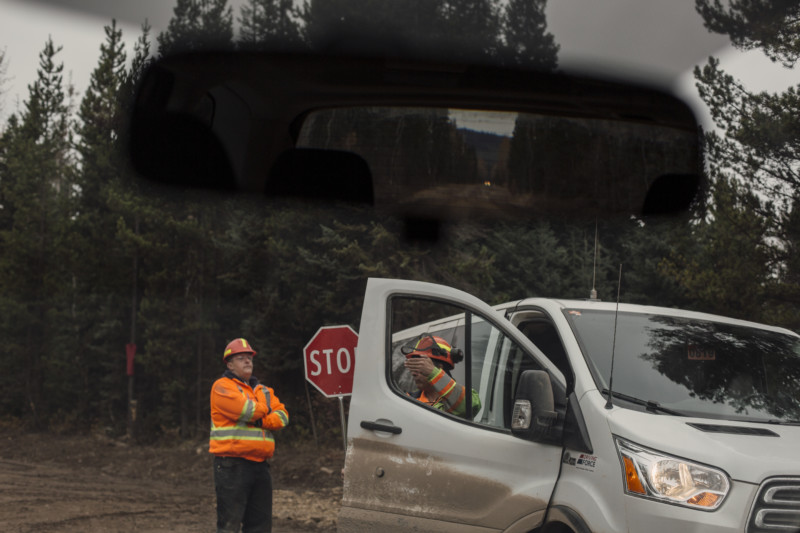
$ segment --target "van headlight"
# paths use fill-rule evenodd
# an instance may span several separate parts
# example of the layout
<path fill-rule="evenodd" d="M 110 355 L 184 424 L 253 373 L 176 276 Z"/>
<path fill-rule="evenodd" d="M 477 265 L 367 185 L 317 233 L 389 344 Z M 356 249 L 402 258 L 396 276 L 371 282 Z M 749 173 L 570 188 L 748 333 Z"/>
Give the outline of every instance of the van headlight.
<path fill-rule="evenodd" d="M 682 459 L 640 446 L 616 436 L 615 441 L 624 472 L 624 488 L 626 493 L 668 503 L 676 504 L 699 510 L 711 511 L 720 507 L 730 489 L 729 477 L 721 470 Z"/>

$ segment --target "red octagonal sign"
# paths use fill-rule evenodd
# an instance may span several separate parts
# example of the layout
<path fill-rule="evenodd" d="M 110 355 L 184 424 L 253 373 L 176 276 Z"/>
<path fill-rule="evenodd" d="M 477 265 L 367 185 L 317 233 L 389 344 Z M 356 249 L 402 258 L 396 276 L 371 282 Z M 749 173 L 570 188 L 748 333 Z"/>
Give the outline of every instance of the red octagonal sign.
<path fill-rule="evenodd" d="M 352 391 L 352 386 L 355 362 L 355 353 L 359 335 L 350 327 L 346 326 L 326 326 L 319 329 L 304 348 L 303 353 L 306 379 L 327 397 L 351 395 Z"/>

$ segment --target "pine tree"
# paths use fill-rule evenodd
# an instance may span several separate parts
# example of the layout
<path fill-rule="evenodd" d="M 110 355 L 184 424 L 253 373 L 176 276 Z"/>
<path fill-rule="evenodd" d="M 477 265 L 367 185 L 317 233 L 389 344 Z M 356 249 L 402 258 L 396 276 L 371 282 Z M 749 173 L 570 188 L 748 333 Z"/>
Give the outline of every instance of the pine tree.
<path fill-rule="evenodd" d="M 108 190 L 109 207 L 116 216 L 114 237 L 121 245 L 124 257 L 119 277 L 126 289 L 120 292 L 127 301 L 121 306 L 124 317 L 120 320 L 126 341 L 137 345 L 135 397 L 139 414 L 136 424 L 143 438 L 164 431 L 188 437 L 205 428 L 208 416 L 207 393 L 211 378 L 210 370 L 218 360 L 213 356 L 218 338 L 218 316 L 211 311 L 219 308 L 220 302 L 215 280 L 220 276 L 214 236 L 221 219 L 218 206 L 203 201 L 201 195 L 191 194 L 177 196 L 171 191 L 139 179 L 130 168 L 122 167 L 120 179 Z M 129 109 L 139 79 L 150 62 L 149 24 L 145 23 L 135 46 L 130 70 L 122 85 L 122 102 Z"/>
<path fill-rule="evenodd" d="M 63 49 L 54 45 L 52 38 L 48 38 L 43 50 L 39 55 L 39 67 L 37 71 L 37 79 L 33 84 L 28 86 L 29 98 L 25 103 L 21 126 L 25 135 L 53 153 L 61 155 L 65 155 L 69 139 L 69 124 L 67 94 L 63 81 L 63 64 L 55 64 L 55 56 Z M 51 180 L 58 179 L 58 176 L 51 176 Z M 53 183 L 59 189 L 59 183 Z"/>
<path fill-rule="evenodd" d="M 89 86 L 84 96 L 79 109 L 78 150 L 82 160 L 81 198 L 84 207 L 91 206 L 96 209 L 102 200 L 100 190 L 103 178 L 108 179 L 110 173 L 115 173 L 119 165 L 115 155 L 117 141 L 120 137 L 120 91 L 126 76 L 125 67 L 126 57 L 121 31 L 113 20 L 111 26 L 105 26 L 106 41 L 101 45 L 99 63 L 91 74 Z"/>
<path fill-rule="evenodd" d="M 136 85 L 139 81 L 150 64 L 153 60 L 150 47 L 150 35 L 151 27 L 146 20 L 141 27 L 141 34 L 134 45 L 134 55 L 124 83 L 124 88 L 123 101 L 126 105 L 130 105 L 131 99 L 134 95 Z"/>
<path fill-rule="evenodd" d="M 448 45 L 448 55 L 455 60 L 470 62 L 485 62 L 491 58 L 497 57 L 501 43 L 501 22 L 500 3 L 496 0 L 446 0 L 441 4 L 442 18 L 442 38 Z"/>
<path fill-rule="evenodd" d="M 781 94 L 753 94 L 747 91 L 743 85 L 721 70 L 718 60 L 711 58 L 706 66 L 695 70 L 701 96 L 709 107 L 716 124 L 724 134 L 709 133 L 708 138 L 719 158 L 715 163 L 751 182 L 757 189 L 776 201 L 778 209 L 786 208 L 800 185 L 800 154 L 795 147 L 800 141 L 800 133 L 796 118 L 800 113 L 800 94 L 796 88 L 791 88 Z"/>
<path fill-rule="evenodd" d="M 765 303 L 765 289 L 772 276 L 769 247 L 765 238 L 769 231 L 769 222 L 749 207 L 760 200 L 744 186 L 735 180 L 716 175 L 713 184 L 709 212 L 691 227 L 691 238 L 684 241 L 661 265 L 661 269 L 687 291 L 693 300 L 692 307 L 709 312 L 756 321 L 764 321 L 768 307 Z"/>
<path fill-rule="evenodd" d="M 231 7 L 227 5 L 227 0 L 178 0 L 167 30 L 158 36 L 158 49 L 159 55 L 163 56 L 196 50 L 223 50 L 233 48 L 233 17 Z"/>
<path fill-rule="evenodd" d="M 124 318 L 127 279 L 118 276 L 125 266 L 124 255 L 115 237 L 116 214 L 108 208 L 109 189 L 119 183 L 123 164 L 121 139 L 121 90 L 127 75 L 125 68 L 126 57 L 121 31 L 113 20 L 105 29 L 106 39 L 101 45 L 98 63 L 90 77 L 90 84 L 80 104 L 77 149 L 80 156 L 80 170 L 78 174 L 79 207 L 71 222 L 70 245 L 74 261 L 70 266 L 73 278 L 73 311 L 74 333 L 65 346 L 82 373 L 76 383 L 82 389 L 74 408 L 79 417 L 89 419 L 106 418 L 123 407 L 124 381 L 124 358 L 125 330 L 119 327 Z"/>
<path fill-rule="evenodd" d="M 783 246 L 780 250 L 780 265 L 777 278 L 771 278 L 767 286 L 767 296 L 770 302 L 769 311 L 769 322 L 783 325 L 795 331 L 800 331 L 800 307 L 798 301 L 800 294 L 800 196 L 793 199 L 791 208 L 779 224 L 783 231 Z"/>
<path fill-rule="evenodd" d="M 509 64 L 533 69 L 551 71 L 557 68 L 557 55 L 559 47 L 555 42 L 553 35 L 547 32 L 547 28 L 545 12 L 546 0 L 509 0 L 503 10 L 503 42 L 502 53 L 503 61 Z"/>
<path fill-rule="evenodd" d="M 6 57 L 6 53 L 5 49 L 0 50 L 0 118 L 2 115 L 4 100 L 4 95 L 6 91 L 5 86 L 7 79 L 7 70 L 8 66 Z M 0 128 L 0 132 L 3 130 Z M 0 126 L 2 126 L 1 122 Z"/>
<path fill-rule="evenodd" d="M 370 55 L 381 54 L 389 56 L 436 57 L 449 53 L 449 47 L 443 39 L 446 28 L 441 3 L 428 0 L 394 0 L 390 2 L 383 0 L 311 0 L 302 17 L 306 24 L 305 34 L 311 48 L 321 50 L 343 50 Z"/>
<path fill-rule="evenodd" d="M 618 221 L 619 229 L 615 232 L 619 237 L 614 244 L 616 268 L 622 263 L 622 297 L 626 302 L 669 307 L 691 307 L 693 304 L 690 293 L 680 283 L 665 272 L 665 267 L 677 251 L 685 246 L 686 236 L 692 232 L 688 215 L 679 217 L 653 218 L 641 219 L 635 218 Z M 604 293 L 604 299 L 612 299 L 617 292 Z M 614 278 L 612 288 L 618 282 Z"/>
<path fill-rule="evenodd" d="M 708 106 L 719 131 L 706 134 L 706 150 L 712 175 L 717 179 L 737 182 L 730 189 L 741 196 L 737 201 L 762 217 L 766 228 L 765 238 L 770 253 L 765 256 L 773 273 L 790 272 L 794 237 L 789 222 L 794 219 L 795 201 L 800 184 L 800 130 L 797 119 L 800 114 L 800 86 L 790 88 L 782 93 L 752 93 L 740 82 L 725 72 L 716 58 L 710 58 L 707 65 L 694 69 L 700 95 Z M 709 30 L 729 35 L 734 46 L 744 50 L 760 49 L 771 59 L 793 69 L 800 57 L 800 41 L 797 37 L 800 17 L 800 4 L 795 1 L 773 0 L 735 0 L 724 6 L 717 0 L 696 0 L 696 6 Z M 783 305 L 791 301 L 796 307 L 800 302 L 800 294 L 787 278 L 787 286 L 766 291 L 765 297 L 776 297 Z"/>
<path fill-rule="evenodd" d="M 732 0 L 725 6 L 718 0 L 696 0 L 696 8 L 702 17 L 707 28 L 712 32 L 729 35 L 734 46 L 743 50 L 762 49 L 770 59 L 783 63 L 786 67 L 791 68 L 800 58 L 800 43 L 797 38 L 800 31 L 800 4 L 795 0 Z"/>
<path fill-rule="evenodd" d="M 250 50 L 301 49 L 304 43 L 299 22 L 303 14 L 295 7 L 292 0 L 249 0 L 246 4 L 241 7 L 240 24 L 240 30 L 238 45 L 241 49 Z"/>
<path fill-rule="evenodd" d="M 40 55 L 36 81 L 28 87 L 29 94 L 20 117 L 12 116 L 3 137 L 0 194 L 3 200 L 3 226 L 0 231 L 0 293 L 3 297 L 0 312 L 0 331 L 4 339 L 4 362 L 15 362 L 12 368 L 2 370 L 9 402 L 15 404 L 14 413 L 28 415 L 35 425 L 43 427 L 59 403 L 59 374 L 68 366 L 59 342 L 70 329 L 70 277 L 62 266 L 69 263 L 66 230 L 74 211 L 72 203 L 74 162 L 70 146 L 71 134 L 67 93 L 62 77 L 63 65 L 56 62 L 56 56 L 61 49 L 49 37 Z"/>

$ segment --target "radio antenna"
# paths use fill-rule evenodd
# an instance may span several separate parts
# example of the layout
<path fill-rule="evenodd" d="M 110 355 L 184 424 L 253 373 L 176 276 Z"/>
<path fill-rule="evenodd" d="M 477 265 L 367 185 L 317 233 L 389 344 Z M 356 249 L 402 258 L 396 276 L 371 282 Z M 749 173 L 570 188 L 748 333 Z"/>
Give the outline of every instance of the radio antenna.
<path fill-rule="evenodd" d="M 610 410 L 613 406 L 612 402 L 613 390 L 613 374 L 615 354 L 615 349 L 618 313 L 619 306 L 622 270 L 622 264 L 620 264 L 618 286 L 618 290 L 615 314 L 611 358 L 611 368 L 608 391 L 608 396 L 605 408 Z"/>
<path fill-rule="evenodd" d="M 597 260 L 598 238 L 598 227 L 596 219 L 595 230 L 594 252 L 593 267 L 593 275 L 592 288 L 590 292 L 590 300 L 597 300 L 596 281 L 596 266 Z"/>

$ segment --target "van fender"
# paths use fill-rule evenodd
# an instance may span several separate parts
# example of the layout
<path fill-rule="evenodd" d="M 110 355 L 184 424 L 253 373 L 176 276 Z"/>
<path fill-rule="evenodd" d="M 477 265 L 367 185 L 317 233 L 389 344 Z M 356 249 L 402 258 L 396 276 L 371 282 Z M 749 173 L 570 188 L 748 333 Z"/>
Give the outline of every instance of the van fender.
<path fill-rule="evenodd" d="M 541 533 L 561 533 L 569 530 L 575 533 L 591 533 L 591 529 L 577 512 L 568 507 L 560 505 L 549 507 L 545 524 L 541 528 Z"/>

